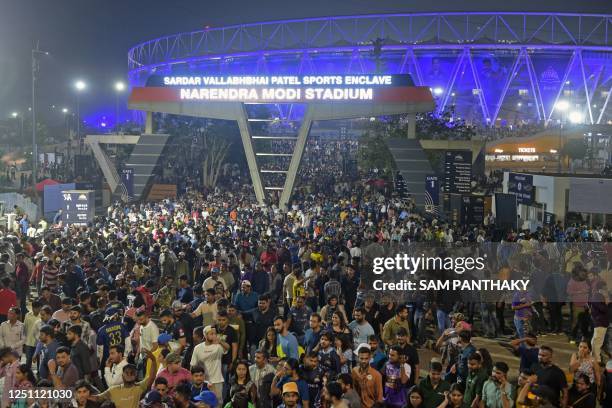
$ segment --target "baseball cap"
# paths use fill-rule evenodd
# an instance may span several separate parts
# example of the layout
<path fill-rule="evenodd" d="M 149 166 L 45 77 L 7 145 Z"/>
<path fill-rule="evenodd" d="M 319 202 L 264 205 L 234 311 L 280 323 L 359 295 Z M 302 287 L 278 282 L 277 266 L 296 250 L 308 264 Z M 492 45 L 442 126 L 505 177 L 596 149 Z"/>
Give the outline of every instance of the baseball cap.
<path fill-rule="evenodd" d="M 284 384 L 282 388 L 282 394 L 291 393 L 295 393 L 299 395 L 299 391 L 298 388 L 297 383 L 293 382 L 289 382 L 285 384 Z"/>
<path fill-rule="evenodd" d="M 244 285 L 251 286 L 251 282 L 248 280 L 243 280 L 241 284 L 242 285 Z"/>
<path fill-rule="evenodd" d="M 172 340 L 172 336 L 171 335 L 166 333 L 163 333 L 159 335 L 157 340 L 158 344 L 166 344 Z"/>
<path fill-rule="evenodd" d="M 356 349 L 354 350 L 354 354 L 357 355 L 358 355 L 359 350 L 362 348 L 368 348 L 366 349 L 370 350 L 370 347 L 368 343 L 360 343 Z"/>
<path fill-rule="evenodd" d="M 108 316 L 112 316 L 119 313 L 119 310 L 117 308 L 111 307 L 107 309 L 106 308 L 105 315 Z"/>
<path fill-rule="evenodd" d="M 202 402 L 207 405 L 208 405 L 212 408 L 216 408 L 218 401 L 216 395 L 211 391 L 206 390 L 208 391 L 204 391 L 198 395 L 194 398 L 194 401 L 201 402 Z"/>
<path fill-rule="evenodd" d="M 146 395 L 145 400 L 145 404 L 151 404 L 160 403 L 162 402 L 162 398 L 161 394 L 157 391 L 155 390 L 150 390 Z"/>
<path fill-rule="evenodd" d="M 179 300 L 174 300 L 171 305 L 172 309 L 180 309 L 184 308 L 184 307 L 183 303 Z"/>

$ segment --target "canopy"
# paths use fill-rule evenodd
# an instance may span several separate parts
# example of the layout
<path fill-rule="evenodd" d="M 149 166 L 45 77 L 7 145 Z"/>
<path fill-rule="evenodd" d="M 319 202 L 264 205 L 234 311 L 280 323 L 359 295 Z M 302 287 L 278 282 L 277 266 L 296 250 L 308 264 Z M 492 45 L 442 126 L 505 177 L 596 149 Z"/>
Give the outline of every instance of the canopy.
<path fill-rule="evenodd" d="M 37 191 L 41 192 L 43 191 L 45 186 L 50 185 L 54 185 L 61 184 L 57 181 L 49 178 L 41 181 L 35 185 Z"/>

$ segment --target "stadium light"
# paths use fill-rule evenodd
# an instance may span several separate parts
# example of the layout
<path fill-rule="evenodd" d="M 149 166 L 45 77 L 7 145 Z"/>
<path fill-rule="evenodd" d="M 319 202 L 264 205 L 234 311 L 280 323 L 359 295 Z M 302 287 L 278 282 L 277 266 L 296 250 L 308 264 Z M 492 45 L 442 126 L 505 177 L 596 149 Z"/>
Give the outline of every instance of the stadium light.
<path fill-rule="evenodd" d="M 69 111 L 67 108 L 62 108 L 62 113 L 67 114 Z"/>
<path fill-rule="evenodd" d="M 19 115 L 19 113 L 17 112 L 12 112 L 11 115 L 13 118 L 17 118 Z"/>
<path fill-rule="evenodd" d="M 520 103 L 519 101 L 517 104 L 518 107 L 521 107 L 522 105 L 521 101 Z"/>
<path fill-rule="evenodd" d="M 434 95 L 439 96 L 443 94 L 444 90 L 440 87 L 437 87 L 433 89 L 433 91 Z"/>
<path fill-rule="evenodd" d="M 115 83 L 115 90 L 118 92 L 123 92 L 125 89 L 125 83 L 121 81 L 119 81 Z"/>
<path fill-rule="evenodd" d="M 562 112 L 567 111 L 569 108 L 569 102 L 565 100 L 559 100 L 555 105 L 555 109 Z"/>
<path fill-rule="evenodd" d="M 74 85 L 77 91 L 83 91 L 87 86 L 85 82 L 81 80 L 77 80 Z"/>
<path fill-rule="evenodd" d="M 556 154 L 558 151 L 555 149 L 550 149 L 550 153 L 552 154 Z"/>
<path fill-rule="evenodd" d="M 577 111 L 572 111 L 569 115 L 569 119 L 571 123 L 576 124 L 582 123 L 584 118 L 582 113 Z"/>

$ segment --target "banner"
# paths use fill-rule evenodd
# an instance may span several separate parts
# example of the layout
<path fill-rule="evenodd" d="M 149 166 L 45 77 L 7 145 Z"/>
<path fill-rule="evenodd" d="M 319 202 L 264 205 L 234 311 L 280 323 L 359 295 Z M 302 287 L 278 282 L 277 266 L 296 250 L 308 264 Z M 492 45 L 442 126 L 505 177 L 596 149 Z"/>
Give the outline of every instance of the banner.
<path fill-rule="evenodd" d="M 122 192 L 126 201 L 128 201 L 134 197 L 134 168 L 127 167 L 122 169 L 121 174 L 121 182 L 123 191 Z"/>
<path fill-rule="evenodd" d="M 440 213 L 439 212 L 439 191 L 440 187 L 439 180 L 438 176 L 430 175 L 426 176 L 425 187 L 425 212 L 436 214 Z"/>
<path fill-rule="evenodd" d="M 462 220 L 462 224 L 472 227 L 480 226 L 484 223 L 485 205 L 485 200 L 483 196 L 463 196 Z"/>
<path fill-rule="evenodd" d="M 467 194 L 471 193 L 472 158 L 472 152 L 468 150 L 463 151 L 447 151 L 445 155 L 445 193 Z"/>
<path fill-rule="evenodd" d="M 535 197 L 535 189 L 533 185 L 533 176 L 531 175 L 513 173 L 509 173 L 508 188 L 508 193 L 513 194 L 517 197 L 517 203 L 519 204 L 532 205 L 534 201 Z"/>

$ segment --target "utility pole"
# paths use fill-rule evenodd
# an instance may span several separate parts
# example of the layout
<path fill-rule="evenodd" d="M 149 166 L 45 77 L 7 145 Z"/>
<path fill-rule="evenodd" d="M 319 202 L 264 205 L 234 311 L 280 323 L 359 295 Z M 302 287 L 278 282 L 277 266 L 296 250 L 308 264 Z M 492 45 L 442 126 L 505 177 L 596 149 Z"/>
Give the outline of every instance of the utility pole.
<path fill-rule="evenodd" d="M 49 55 L 49 53 L 39 49 L 39 45 L 37 41 L 36 48 L 31 50 L 32 76 L 32 186 L 35 194 L 35 188 L 37 180 L 37 171 L 38 159 L 36 139 L 36 130 L 37 126 L 36 121 L 36 87 L 37 73 L 39 72 L 38 55 Z"/>

